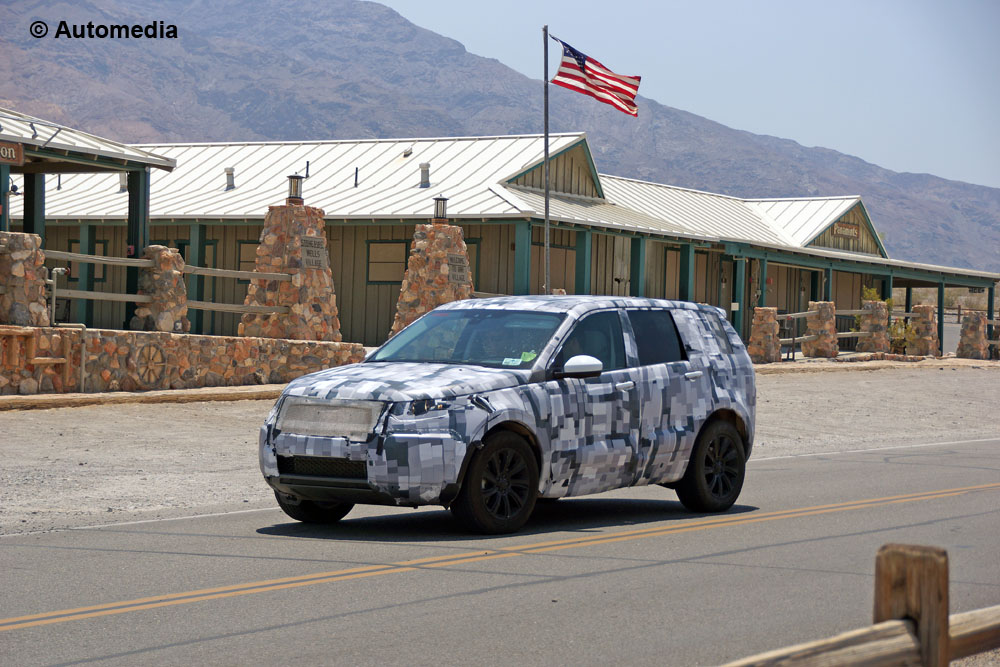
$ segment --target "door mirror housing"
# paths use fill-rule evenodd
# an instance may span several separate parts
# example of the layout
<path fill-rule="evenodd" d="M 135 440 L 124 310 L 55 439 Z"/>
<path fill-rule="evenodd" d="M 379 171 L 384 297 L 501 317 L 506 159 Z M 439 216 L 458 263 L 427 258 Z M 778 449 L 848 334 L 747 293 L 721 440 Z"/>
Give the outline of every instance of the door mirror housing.
<path fill-rule="evenodd" d="M 562 369 L 556 372 L 556 377 L 562 377 L 585 378 L 599 376 L 603 370 L 603 365 L 601 361 L 593 356 L 580 354 L 572 357 L 566 361 Z"/>

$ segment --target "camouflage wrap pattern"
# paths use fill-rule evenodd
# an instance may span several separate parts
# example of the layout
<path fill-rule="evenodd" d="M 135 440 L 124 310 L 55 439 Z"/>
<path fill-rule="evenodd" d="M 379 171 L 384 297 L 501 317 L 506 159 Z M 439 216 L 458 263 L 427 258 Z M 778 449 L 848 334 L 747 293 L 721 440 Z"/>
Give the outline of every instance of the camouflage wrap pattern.
<path fill-rule="evenodd" d="M 437 309 L 501 309 L 511 311 L 544 311 L 567 315 L 529 369 L 509 369 L 455 364 L 367 362 L 331 369 L 299 378 L 288 385 L 260 433 L 260 462 L 265 478 L 278 476 L 276 456 L 322 456 L 366 461 L 369 486 L 405 505 L 441 503 L 445 487 L 458 484 L 467 461 L 491 429 L 511 427 L 531 433 L 539 456 L 539 494 L 544 497 L 580 496 L 626 486 L 677 481 L 685 472 L 697 435 L 707 418 L 721 409 L 734 412 L 745 425 L 747 455 L 752 445 L 755 410 L 754 371 L 744 345 L 719 309 L 690 303 L 638 298 L 560 296 L 522 296 L 452 302 Z M 628 318 L 621 317 L 629 368 L 606 371 L 597 377 L 550 379 L 545 371 L 578 319 L 600 309 L 670 308 L 688 360 L 638 367 L 638 354 Z M 273 431 L 280 403 L 298 397 L 380 401 L 386 406 L 368 442 Z"/>

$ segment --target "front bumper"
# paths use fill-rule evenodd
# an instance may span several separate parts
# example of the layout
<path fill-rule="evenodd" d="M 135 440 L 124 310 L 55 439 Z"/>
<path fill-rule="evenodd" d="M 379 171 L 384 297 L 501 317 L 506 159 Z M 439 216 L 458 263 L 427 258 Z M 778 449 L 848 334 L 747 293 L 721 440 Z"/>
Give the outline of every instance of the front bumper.
<path fill-rule="evenodd" d="M 466 441 L 452 432 L 405 433 L 373 436 L 365 443 L 351 442 L 344 438 L 332 438 L 280 433 L 273 435 L 268 424 L 261 429 L 259 453 L 261 470 L 268 484 L 280 492 L 311 500 L 335 500 L 354 503 L 410 506 L 430 504 L 448 504 L 457 495 L 462 467 L 468 447 Z M 303 474 L 288 464 L 298 457 L 314 461 L 337 463 L 328 471 L 320 469 L 320 474 Z M 341 469 L 352 469 L 350 476 L 343 476 Z M 364 473 L 358 472 L 362 464 Z"/>

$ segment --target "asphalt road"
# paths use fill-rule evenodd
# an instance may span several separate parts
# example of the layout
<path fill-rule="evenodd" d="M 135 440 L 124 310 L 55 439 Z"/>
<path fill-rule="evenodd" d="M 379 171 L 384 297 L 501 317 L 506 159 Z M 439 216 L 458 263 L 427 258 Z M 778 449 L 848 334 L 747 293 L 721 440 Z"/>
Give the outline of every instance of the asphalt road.
<path fill-rule="evenodd" d="M 0 537 L 0 663 L 13 665 L 370 664 L 445 665 L 455 664 L 590 665 L 616 663 L 672 665 L 712 664 L 870 624 L 875 554 L 887 542 L 937 545 L 949 550 L 952 613 L 1000 603 L 1000 438 L 913 447 L 914 441 L 884 443 L 883 449 L 751 460 L 745 490 L 736 508 L 722 516 L 686 514 L 671 492 L 655 486 L 543 505 L 522 534 L 485 540 L 460 533 L 447 511 L 358 508 L 338 526 L 318 528 L 289 522 L 277 509 Z"/>

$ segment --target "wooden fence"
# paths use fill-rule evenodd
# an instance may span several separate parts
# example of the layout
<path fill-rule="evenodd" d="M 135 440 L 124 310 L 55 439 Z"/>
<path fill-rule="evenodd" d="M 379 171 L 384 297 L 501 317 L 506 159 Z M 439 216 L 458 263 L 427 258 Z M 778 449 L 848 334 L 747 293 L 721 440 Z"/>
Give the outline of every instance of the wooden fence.
<path fill-rule="evenodd" d="M 70 252 L 46 250 L 45 257 L 58 260 L 141 268 L 153 268 L 153 260 L 99 256 Z M 184 274 L 250 280 L 291 281 L 291 275 L 283 273 L 274 273 L 218 269 L 185 265 L 183 269 Z M 237 313 L 284 314 L 289 312 L 288 306 L 267 306 L 217 303 L 194 300 L 187 300 L 186 305 L 190 309 Z M 53 290 L 60 298 L 69 298 L 141 303 L 151 303 L 151 298 L 147 295 L 65 289 Z"/>
<path fill-rule="evenodd" d="M 775 650 L 730 663 L 724 667 L 751 667 L 841 665 L 922 665 L 926 667 L 942 667 L 955 660 L 1000 647 L 1000 605 L 948 616 L 948 554 L 940 548 L 907 545 L 887 544 L 880 548 L 876 558 L 873 625 L 821 640 Z"/>

